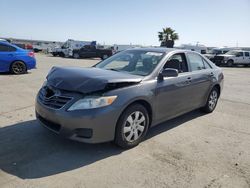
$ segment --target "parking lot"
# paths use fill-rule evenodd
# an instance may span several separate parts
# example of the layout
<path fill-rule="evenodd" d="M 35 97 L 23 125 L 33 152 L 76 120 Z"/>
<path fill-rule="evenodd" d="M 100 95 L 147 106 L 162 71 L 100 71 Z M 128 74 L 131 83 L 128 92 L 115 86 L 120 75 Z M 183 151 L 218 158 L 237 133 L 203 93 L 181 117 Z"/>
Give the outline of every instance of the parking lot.
<path fill-rule="evenodd" d="M 204 114 L 197 110 L 161 124 L 151 129 L 147 139 L 138 146 L 129 150 L 122 150 L 111 143 L 92 145 L 62 139 L 42 127 L 36 122 L 34 112 L 34 102 L 36 94 L 45 79 L 47 73 L 52 66 L 76 66 L 87 67 L 97 63 L 100 59 L 69 59 L 37 54 L 37 68 L 24 75 L 0 74 L 0 81 L 1 85 L 0 94 L 1 103 L 0 114 L 0 187 L 127 187 L 246 187 L 250 187 L 250 67 L 223 68 L 225 77 L 224 88 L 216 110 L 211 114 Z"/>

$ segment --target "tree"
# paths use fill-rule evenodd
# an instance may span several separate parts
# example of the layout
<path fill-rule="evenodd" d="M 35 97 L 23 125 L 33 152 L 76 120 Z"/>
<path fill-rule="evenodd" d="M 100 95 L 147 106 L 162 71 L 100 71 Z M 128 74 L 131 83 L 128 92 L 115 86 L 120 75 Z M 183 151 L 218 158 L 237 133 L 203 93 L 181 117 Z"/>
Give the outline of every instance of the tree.
<path fill-rule="evenodd" d="M 174 44 L 175 41 L 179 39 L 179 37 L 178 33 L 174 32 L 176 31 L 172 29 L 173 28 L 167 27 L 162 29 L 164 30 L 160 32 L 158 32 L 158 36 L 160 43 L 161 41 L 161 46 L 167 47 L 169 48 L 173 48 Z"/>

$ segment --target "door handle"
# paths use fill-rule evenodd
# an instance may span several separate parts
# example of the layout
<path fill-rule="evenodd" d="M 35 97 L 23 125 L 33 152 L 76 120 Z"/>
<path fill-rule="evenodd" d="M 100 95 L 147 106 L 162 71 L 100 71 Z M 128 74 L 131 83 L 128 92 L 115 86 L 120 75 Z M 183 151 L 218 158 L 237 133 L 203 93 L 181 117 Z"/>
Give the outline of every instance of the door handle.
<path fill-rule="evenodd" d="M 186 83 L 189 84 L 193 81 L 191 79 L 193 78 L 189 77 L 188 76 Z"/>

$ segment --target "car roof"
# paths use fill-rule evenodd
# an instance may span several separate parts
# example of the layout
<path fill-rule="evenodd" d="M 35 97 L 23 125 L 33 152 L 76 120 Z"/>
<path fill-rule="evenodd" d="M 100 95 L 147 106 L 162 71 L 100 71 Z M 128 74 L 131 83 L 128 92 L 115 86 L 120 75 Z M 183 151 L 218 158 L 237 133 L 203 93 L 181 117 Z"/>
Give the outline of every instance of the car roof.
<path fill-rule="evenodd" d="M 150 48 L 132 48 L 127 50 L 133 50 L 144 51 L 157 52 L 162 53 L 166 53 L 166 54 L 170 52 L 176 51 L 177 52 L 192 52 L 189 50 L 187 50 L 172 48 L 156 47 L 155 48 L 154 47 Z"/>

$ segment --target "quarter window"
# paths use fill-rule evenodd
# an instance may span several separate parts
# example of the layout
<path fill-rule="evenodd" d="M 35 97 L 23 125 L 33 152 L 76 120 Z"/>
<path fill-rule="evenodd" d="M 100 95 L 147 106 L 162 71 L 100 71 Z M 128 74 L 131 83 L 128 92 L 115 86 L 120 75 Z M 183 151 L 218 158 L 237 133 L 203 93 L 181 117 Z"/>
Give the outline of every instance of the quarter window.
<path fill-rule="evenodd" d="M 195 71 L 199 70 L 206 69 L 204 65 L 203 59 L 200 55 L 193 53 L 188 53 L 187 56 L 190 63 L 190 67 L 191 71 Z"/>

